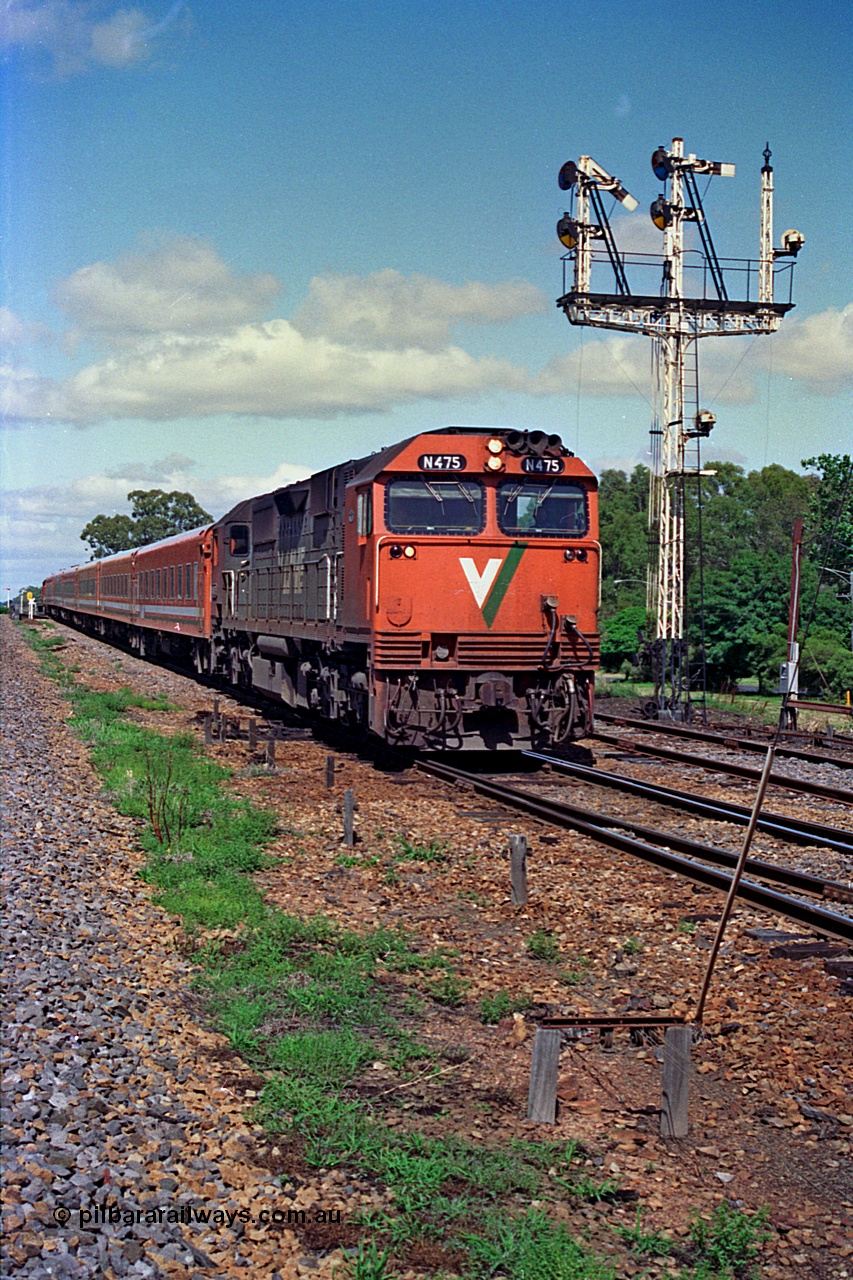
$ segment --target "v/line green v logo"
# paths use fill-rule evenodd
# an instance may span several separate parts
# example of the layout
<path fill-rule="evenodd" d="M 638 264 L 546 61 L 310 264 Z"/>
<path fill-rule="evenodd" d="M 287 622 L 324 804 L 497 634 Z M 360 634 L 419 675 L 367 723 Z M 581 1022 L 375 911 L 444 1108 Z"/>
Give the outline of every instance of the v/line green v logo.
<path fill-rule="evenodd" d="M 487 626 L 490 630 L 498 611 L 528 544 L 516 542 L 510 549 L 504 562 L 498 557 L 490 558 L 482 572 L 478 570 L 473 559 L 469 557 L 460 557 L 460 563 L 477 604 L 481 609 Z"/>

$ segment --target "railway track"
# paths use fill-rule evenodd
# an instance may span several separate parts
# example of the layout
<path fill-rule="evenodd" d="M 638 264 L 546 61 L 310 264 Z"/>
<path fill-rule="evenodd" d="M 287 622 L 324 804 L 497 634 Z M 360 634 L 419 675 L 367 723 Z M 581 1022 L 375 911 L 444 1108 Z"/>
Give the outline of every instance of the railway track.
<path fill-rule="evenodd" d="M 570 762 L 540 753 L 528 752 L 526 756 L 549 766 L 553 771 L 577 778 L 593 785 L 612 788 L 672 807 L 683 809 L 716 821 L 724 821 L 745 826 L 749 820 L 751 807 L 720 799 L 710 799 L 687 792 Z M 757 829 L 790 843 L 804 845 L 823 844 L 840 853 L 853 857 L 853 832 L 832 826 L 763 811 L 758 820 Z"/>
<path fill-rule="evenodd" d="M 705 770 L 723 773 L 757 782 L 761 775 L 761 770 L 732 761 L 716 759 L 706 755 L 700 755 L 657 744 L 653 744 L 600 731 L 596 731 L 592 736 L 596 740 L 629 751 L 676 763 L 684 764 Z M 785 789 L 837 802 L 853 805 L 853 792 L 847 788 L 831 786 L 772 772 L 770 779 L 771 785 Z M 838 765 L 838 761 L 833 759 L 832 764 Z"/>
<path fill-rule="evenodd" d="M 729 749 L 736 749 L 746 752 L 765 753 L 772 733 L 759 740 L 744 737 L 736 732 L 715 731 L 674 724 L 667 724 L 602 712 L 596 708 L 595 721 L 648 734 L 660 734 L 686 740 L 699 741 Z M 846 741 L 839 741 L 837 750 L 806 749 L 790 745 L 783 739 L 779 739 L 775 749 L 777 756 L 795 759 L 806 763 L 831 764 L 837 767 L 853 769 L 853 756 L 845 756 L 839 752 L 853 750 L 853 744 Z"/>
<path fill-rule="evenodd" d="M 460 784 L 505 806 L 528 813 L 548 823 L 577 831 L 599 842 L 697 882 L 727 892 L 732 877 L 719 867 L 734 867 L 738 857 L 730 852 L 586 809 L 562 800 L 547 799 L 519 788 L 433 761 L 419 760 L 416 766 L 419 770 L 449 782 Z M 760 909 L 781 915 L 819 933 L 853 944 L 853 918 L 778 892 L 748 879 L 742 879 L 738 889 L 738 898 Z M 747 869 L 749 873 L 796 890 L 826 897 L 834 893 L 844 896 L 850 892 L 848 886 L 775 865 L 748 860 Z M 692 856 L 679 856 L 686 851 Z"/>

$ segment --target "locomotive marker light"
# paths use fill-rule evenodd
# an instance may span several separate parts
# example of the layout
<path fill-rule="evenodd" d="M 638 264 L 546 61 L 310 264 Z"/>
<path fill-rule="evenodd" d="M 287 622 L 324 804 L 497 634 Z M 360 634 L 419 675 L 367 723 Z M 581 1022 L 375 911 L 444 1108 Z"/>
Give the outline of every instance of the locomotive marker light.
<path fill-rule="evenodd" d="M 714 415 L 699 407 L 698 338 L 773 333 L 792 306 L 793 262 L 805 241 L 800 231 L 785 231 L 780 248 L 773 247 L 773 175 L 768 144 L 761 173 L 760 248 L 757 260 L 718 259 L 706 221 L 696 175 L 734 177 L 735 165 L 704 160 L 684 152 L 683 139 L 674 137 L 670 150 L 659 146 L 650 158 L 654 174 L 668 188 L 651 203 L 651 219 L 664 236 L 662 255 L 619 254 L 600 194 L 608 191 L 630 211 L 638 205 L 619 182 L 587 155 L 563 165 L 558 178 L 559 189 L 575 191 L 574 206 L 558 223 L 558 236 L 569 251 L 564 257 L 563 294 L 557 301 L 570 323 L 651 336 L 654 346 L 654 404 L 652 421 L 649 513 L 652 553 L 647 583 L 647 608 L 656 617 L 656 635 L 652 650 L 657 716 L 682 720 L 691 716 L 691 686 L 701 684 L 701 705 L 704 719 L 704 653 L 695 679 L 690 676 L 685 618 L 685 485 L 711 473 L 702 470 L 698 443 L 714 427 Z M 643 270 L 656 265 L 663 270 L 658 287 L 636 294 L 630 289 L 625 267 Z M 596 264 L 610 264 L 616 288 L 592 291 L 592 269 Z M 701 247 L 688 256 L 685 251 L 684 224 L 695 224 Z M 746 280 L 746 298 L 729 299 L 728 278 Z M 773 299 L 778 276 L 787 275 L 787 301 Z M 692 270 L 697 287 L 685 293 L 684 272 Z M 567 264 L 573 265 L 573 278 L 569 286 Z M 604 248 L 593 248 L 596 240 L 604 240 Z M 757 298 L 749 295 L 757 280 Z"/>

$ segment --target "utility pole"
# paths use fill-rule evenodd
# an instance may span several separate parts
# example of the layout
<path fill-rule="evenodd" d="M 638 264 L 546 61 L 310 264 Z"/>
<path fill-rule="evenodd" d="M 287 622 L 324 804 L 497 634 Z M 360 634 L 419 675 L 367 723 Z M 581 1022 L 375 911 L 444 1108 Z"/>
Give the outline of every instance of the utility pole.
<path fill-rule="evenodd" d="M 768 145 L 761 174 L 760 246 L 758 260 L 718 259 L 706 220 L 696 176 L 735 176 L 735 165 L 704 160 L 685 152 L 682 138 L 674 138 L 670 150 L 660 147 L 652 154 L 652 170 L 665 189 L 651 205 L 650 216 L 664 237 L 662 255 L 619 254 L 600 193 L 610 192 L 630 212 L 638 206 L 620 182 L 587 155 L 563 165 L 558 180 L 562 190 L 571 191 L 575 209 L 565 212 L 557 225 L 557 236 L 569 251 L 563 258 L 564 293 L 557 301 L 571 323 L 646 335 L 654 342 L 654 405 L 651 431 L 650 542 L 647 606 L 656 619 L 652 656 L 655 684 L 654 712 L 659 719 L 690 719 L 692 705 L 685 604 L 685 523 L 686 483 L 714 473 L 701 469 L 700 440 L 708 436 L 717 419 L 699 404 L 698 340 L 703 337 L 738 336 L 774 332 L 792 306 L 792 261 L 779 268 L 777 259 L 795 259 L 805 239 L 797 230 L 784 232 L 781 248 L 773 248 L 773 176 Z M 609 265 L 615 284 L 607 292 L 592 290 L 594 265 Z M 628 270 L 649 276 L 650 269 L 658 273 L 657 285 L 634 293 L 628 283 Z M 773 300 L 779 270 L 788 273 L 788 301 Z M 685 251 L 685 224 L 695 223 L 701 247 Z M 738 281 L 745 298 L 729 298 L 731 279 Z"/>
<path fill-rule="evenodd" d="M 790 590 L 786 661 L 781 664 L 779 691 L 783 698 L 780 716 L 780 728 L 797 729 L 798 707 L 799 646 L 797 639 L 799 624 L 799 610 L 802 556 L 803 519 L 795 518 L 792 537 L 792 564 Z"/>

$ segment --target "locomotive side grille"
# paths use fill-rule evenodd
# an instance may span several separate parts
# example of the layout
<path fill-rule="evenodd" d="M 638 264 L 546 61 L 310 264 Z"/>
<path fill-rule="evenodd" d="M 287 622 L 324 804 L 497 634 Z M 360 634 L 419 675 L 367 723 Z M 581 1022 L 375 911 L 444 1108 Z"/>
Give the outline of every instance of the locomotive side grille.
<path fill-rule="evenodd" d="M 420 635 L 376 635 L 374 646 L 374 663 L 377 667 L 410 668 L 420 666 L 422 651 Z"/>
<path fill-rule="evenodd" d="M 457 643 L 455 667 L 470 670 L 536 670 L 540 668 L 547 639 L 546 635 L 460 635 Z M 410 669 L 420 667 L 422 662 L 421 635 L 381 634 L 374 638 L 374 665 L 381 668 Z M 549 667 L 553 669 L 562 663 L 570 667 L 588 667 L 598 664 L 600 643 L 598 634 L 587 636 L 592 652 L 592 658 L 583 642 L 575 638 L 573 643 L 564 636 L 560 648 L 559 660 L 553 660 Z"/>
<path fill-rule="evenodd" d="M 516 635 L 471 635 L 458 637 L 457 660 L 459 666 L 479 669 L 492 668 L 500 670 L 512 668 L 537 668 L 540 664 L 547 637 Z"/>
<path fill-rule="evenodd" d="M 459 667 L 478 668 L 493 668 L 499 670 L 526 669 L 536 669 L 540 667 L 547 637 L 523 635 L 507 636 L 473 635 L 460 637 L 458 643 L 457 660 Z M 572 666 L 584 666 L 597 665 L 599 656 L 599 636 L 588 636 L 593 659 L 581 640 L 572 645 L 564 637 L 560 647 L 559 661 L 553 660 L 551 664 L 552 668 L 562 663 Z"/>

